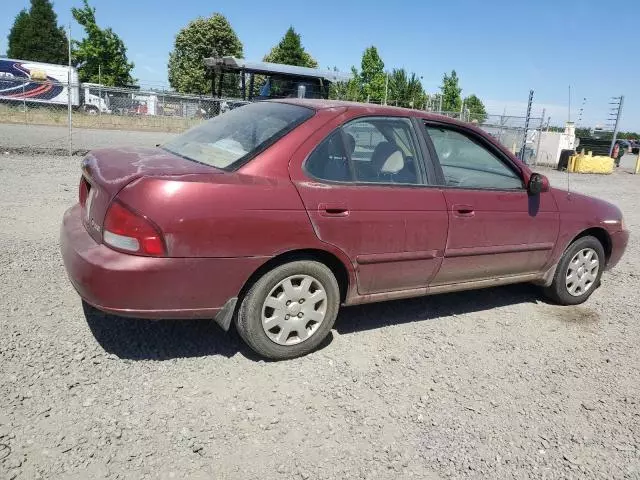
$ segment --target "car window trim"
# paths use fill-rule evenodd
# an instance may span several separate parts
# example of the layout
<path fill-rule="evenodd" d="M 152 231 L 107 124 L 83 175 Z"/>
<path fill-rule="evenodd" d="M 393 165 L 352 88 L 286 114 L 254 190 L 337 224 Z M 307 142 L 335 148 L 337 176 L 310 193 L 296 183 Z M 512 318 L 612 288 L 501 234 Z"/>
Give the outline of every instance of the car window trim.
<path fill-rule="evenodd" d="M 447 122 L 427 119 L 422 119 L 423 131 L 430 150 L 432 151 L 439 171 L 442 176 L 441 181 L 441 187 L 449 189 L 515 192 L 521 192 L 526 191 L 526 187 L 522 169 L 517 165 L 499 149 L 473 130 L 456 125 Z M 472 141 L 490 152 L 501 162 L 508 168 L 512 170 L 521 180 L 521 187 L 512 189 L 493 187 L 480 187 L 458 186 L 447 185 L 444 176 L 440 160 L 432 140 L 427 130 L 428 126 L 450 130 L 461 134 L 468 138 Z"/>
<path fill-rule="evenodd" d="M 414 127 L 418 141 L 419 148 L 421 149 L 422 165 L 426 176 L 427 184 L 431 186 L 441 186 L 444 182 L 444 175 L 437 160 L 434 148 L 427 134 L 423 119 L 418 117 L 409 117 Z"/>
<path fill-rule="evenodd" d="M 318 182 L 328 184 L 359 186 L 406 187 L 416 188 L 433 187 L 439 187 L 441 186 L 430 182 L 424 163 L 424 152 L 420 140 L 421 135 L 414 121 L 415 117 L 408 116 L 388 115 L 362 115 L 350 119 L 330 131 L 311 151 L 305 158 L 302 164 L 302 172 L 311 179 Z M 369 182 L 356 180 L 355 170 L 353 166 L 351 154 L 348 153 L 348 146 L 344 129 L 345 126 L 356 121 L 365 121 L 368 119 L 379 119 L 386 120 L 403 119 L 407 120 L 411 129 L 416 153 L 420 158 L 413 160 L 417 166 L 418 181 L 422 183 Z M 324 179 L 314 176 L 307 168 L 307 163 L 309 158 L 320 144 L 328 139 L 339 129 L 344 151 L 347 155 L 349 166 L 349 170 L 352 177 L 352 181 L 341 181 Z"/>

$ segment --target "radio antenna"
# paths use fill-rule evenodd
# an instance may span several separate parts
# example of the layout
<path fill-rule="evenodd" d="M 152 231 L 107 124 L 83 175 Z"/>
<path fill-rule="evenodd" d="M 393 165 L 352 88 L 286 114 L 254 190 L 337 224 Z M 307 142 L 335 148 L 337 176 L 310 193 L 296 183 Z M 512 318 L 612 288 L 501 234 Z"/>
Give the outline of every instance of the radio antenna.
<path fill-rule="evenodd" d="M 571 84 L 568 87 L 568 115 L 567 124 L 565 128 L 565 134 L 568 133 L 568 129 L 571 118 Z M 567 197 L 571 196 L 570 195 L 570 169 L 571 155 L 567 160 L 566 175 L 567 173 Z M 574 133 L 574 140 L 575 138 L 575 131 Z"/>

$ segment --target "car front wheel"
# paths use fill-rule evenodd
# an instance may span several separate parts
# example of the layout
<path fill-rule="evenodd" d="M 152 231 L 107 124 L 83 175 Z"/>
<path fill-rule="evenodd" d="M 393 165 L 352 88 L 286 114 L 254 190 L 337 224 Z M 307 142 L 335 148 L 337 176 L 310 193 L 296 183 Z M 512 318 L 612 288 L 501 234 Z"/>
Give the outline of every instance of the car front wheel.
<path fill-rule="evenodd" d="M 561 258 L 556 270 L 552 284 L 544 290 L 546 295 L 552 300 L 563 305 L 573 305 L 585 302 L 591 295 L 599 284 L 603 269 L 605 265 L 605 255 L 603 247 L 599 240 L 591 236 L 586 236 L 578 239 L 569 246 Z"/>
<path fill-rule="evenodd" d="M 242 301 L 236 320 L 237 330 L 245 342 L 258 354 L 271 359 L 287 359 L 304 355 L 316 349 L 330 331 L 335 321 L 339 309 L 340 293 L 337 281 L 331 270 L 323 264 L 315 261 L 301 260 L 281 265 L 263 275 L 250 289 Z"/>

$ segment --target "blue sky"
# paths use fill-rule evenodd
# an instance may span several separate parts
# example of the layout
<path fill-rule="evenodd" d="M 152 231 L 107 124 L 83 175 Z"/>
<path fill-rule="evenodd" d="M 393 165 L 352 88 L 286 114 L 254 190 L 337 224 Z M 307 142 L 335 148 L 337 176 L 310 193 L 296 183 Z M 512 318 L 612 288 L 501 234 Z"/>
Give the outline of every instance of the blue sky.
<path fill-rule="evenodd" d="M 498 0 L 482 2 L 475 0 L 373 2 L 362 0 L 327 0 L 312 2 L 282 0 L 267 2 L 190 0 L 178 3 L 153 0 L 93 0 L 99 24 L 112 27 L 125 41 L 130 59 L 136 63 L 135 75 L 143 84 L 166 85 L 166 63 L 176 32 L 194 18 L 220 12 L 228 18 L 244 45 L 245 59 L 260 60 L 292 24 L 301 35 L 304 46 L 323 66 L 348 71 L 351 65 L 359 65 L 362 52 L 369 45 L 377 46 L 387 68 L 403 67 L 420 75 L 427 92 L 437 92 L 443 73 L 455 69 L 460 77 L 464 95 L 474 93 L 484 100 L 490 114 L 524 115 L 529 89 L 535 90 L 534 115 L 546 108 L 553 124 L 562 124 L 568 117 L 568 86 L 572 89 L 572 120 L 576 120 L 581 103 L 586 98 L 582 123 L 592 125 L 606 121 L 611 96 L 626 95 L 621 129 L 640 131 L 640 60 L 637 55 L 640 34 L 633 24 L 637 7 L 634 0 L 541 0 L 530 2 Z M 0 23 L 0 52 L 6 51 L 6 36 L 18 11 L 29 4 L 28 0 L 15 0 L 5 5 Z M 57 0 L 53 3 L 61 24 L 71 22 L 70 7 L 81 5 L 81 0 Z M 72 36 L 82 36 L 81 28 L 72 22 Z"/>

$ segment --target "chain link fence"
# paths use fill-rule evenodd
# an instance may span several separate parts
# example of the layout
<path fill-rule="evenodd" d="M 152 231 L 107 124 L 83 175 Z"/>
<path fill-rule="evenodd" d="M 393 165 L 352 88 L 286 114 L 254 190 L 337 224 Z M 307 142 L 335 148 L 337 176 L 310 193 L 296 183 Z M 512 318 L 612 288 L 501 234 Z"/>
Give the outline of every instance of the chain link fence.
<path fill-rule="evenodd" d="M 27 148 L 48 147 L 52 142 L 71 151 L 95 146 L 79 142 L 91 130 L 115 130 L 123 132 L 154 132 L 179 133 L 205 120 L 247 103 L 239 98 L 218 98 L 210 96 L 186 95 L 160 89 L 115 88 L 91 83 L 73 84 L 69 87 L 66 83 L 19 78 L 0 78 L 0 124 L 45 126 L 49 128 L 44 136 L 36 129 L 26 130 L 24 135 L 12 135 L 8 132 L 0 136 L 0 147 L 10 146 Z M 537 152 L 536 142 L 542 122 L 541 118 L 529 118 L 528 129 L 526 117 L 520 116 L 492 115 L 473 116 L 467 109 L 460 112 L 433 112 L 449 117 L 476 124 L 494 137 L 513 152 L 520 155 L 528 163 L 535 163 Z M 427 102 L 425 110 L 430 111 L 437 104 Z"/>
<path fill-rule="evenodd" d="M 64 137 L 68 139 L 68 149 L 81 149 L 84 145 L 72 145 L 72 138 L 84 130 L 95 129 L 142 132 L 160 132 L 179 133 L 209 118 L 246 103 L 241 100 L 232 98 L 216 98 L 209 96 L 185 95 L 159 89 L 147 90 L 132 88 L 117 88 L 88 83 L 68 84 L 49 80 L 41 81 L 30 79 L 0 77 L 0 126 L 13 125 L 12 132 L 20 125 L 31 126 L 42 126 L 43 129 L 23 130 L 31 134 L 13 136 L 6 132 L 0 133 L 0 147 L 48 147 L 52 142 L 62 146 Z M 59 134 L 51 139 L 51 131 L 55 131 Z M 46 132 L 45 139 L 37 132 Z"/>
<path fill-rule="evenodd" d="M 475 114 L 466 109 L 459 111 L 438 111 L 438 97 L 434 96 L 435 100 L 427 100 L 425 111 L 474 124 L 488 133 L 513 153 L 517 155 L 528 164 L 533 165 L 537 164 L 540 156 L 540 146 L 538 140 L 544 128 L 543 121 L 543 116 L 530 116 L 527 120 L 526 116 L 495 115 L 487 114 Z M 367 103 L 379 105 L 382 101 L 368 101 Z M 394 106 L 393 102 L 388 104 Z"/>

